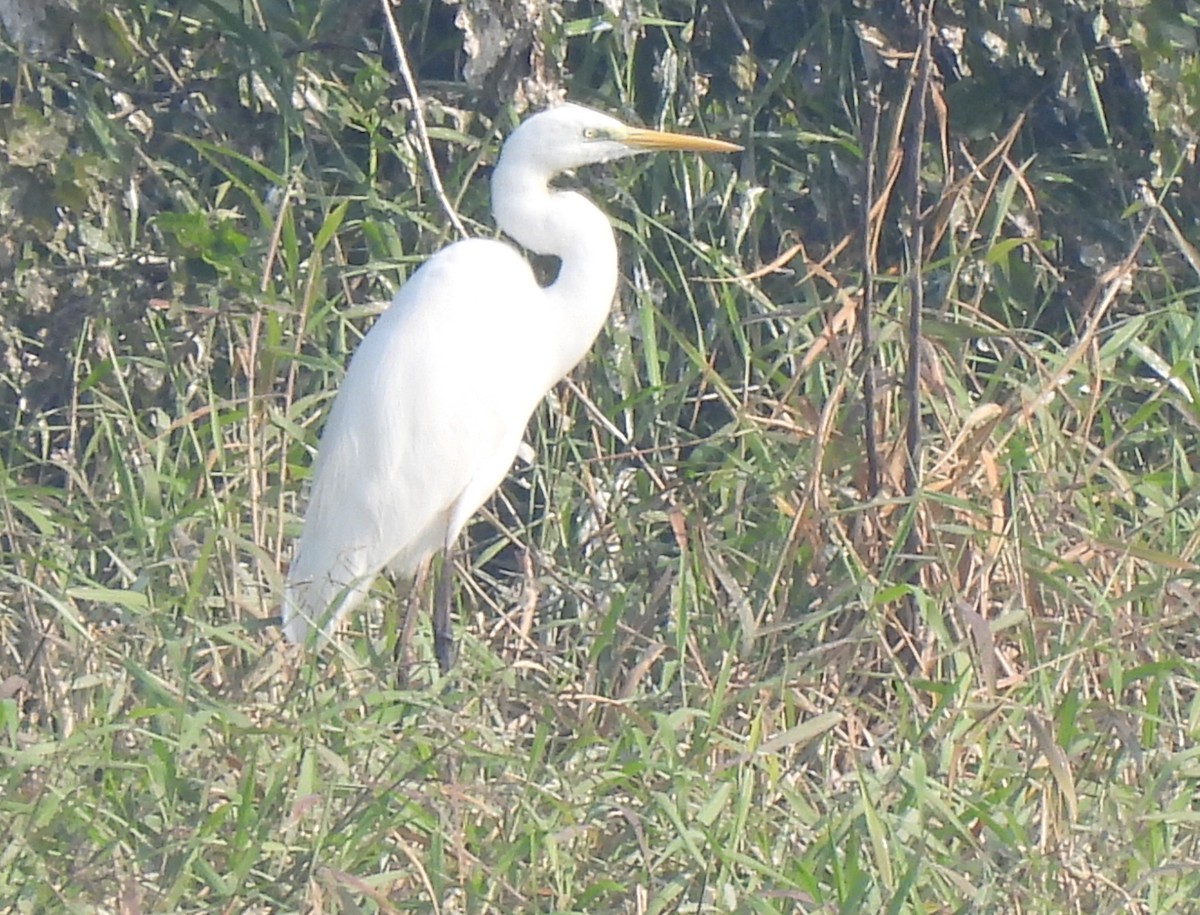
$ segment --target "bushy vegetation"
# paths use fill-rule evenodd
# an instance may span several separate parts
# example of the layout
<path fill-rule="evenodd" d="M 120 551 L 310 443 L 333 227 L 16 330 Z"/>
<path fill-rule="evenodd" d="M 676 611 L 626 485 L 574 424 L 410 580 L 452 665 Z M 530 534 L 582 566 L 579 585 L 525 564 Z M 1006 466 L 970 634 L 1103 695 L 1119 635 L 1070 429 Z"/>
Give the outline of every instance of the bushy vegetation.
<path fill-rule="evenodd" d="M 77 3 L 41 49 L 0 47 L 0 355 L 0 902 L 18 912 L 1195 912 L 1200 892 L 1199 516 L 1200 281 L 1196 140 L 1200 71 L 1194 20 L 1174 3 L 936 5 L 930 29 L 915 6 L 798 0 L 495 3 L 504 52 L 489 59 L 488 3 L 407 2 L 396 10 L 446 196 L 473 234 L 492 234 L 485 176 L 522 109 L 558 92 L 644 124 L 736 138 L 747 151 L 726 161 L 663 155 L 590 170 L 577 180 L 614 220 L 623 256 L 619 302 L 590 359 L 550 395 L 527 433 L 532 450 L 472 528 L 458 578 L 458 668 L 438 677 L 426 624 L 416 631 L 417 665 L 401 673 L 394 659 L 407 590 L 384 580 L 336 646 L 304 656 L 279 644 L 277 603 L 322 417 L 356 342 L 408 273 L 457 234 L 439 203 L 380 5 L 365 0 L 163 3 Z"/>

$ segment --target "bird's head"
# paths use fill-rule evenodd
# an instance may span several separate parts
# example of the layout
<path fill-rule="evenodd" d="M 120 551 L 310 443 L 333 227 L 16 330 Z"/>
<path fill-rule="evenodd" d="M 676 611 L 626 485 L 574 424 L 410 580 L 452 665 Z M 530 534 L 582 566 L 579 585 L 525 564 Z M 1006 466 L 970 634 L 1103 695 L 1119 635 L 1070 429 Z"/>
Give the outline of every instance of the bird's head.
<path fill-rule="evenodd" d="M 502 150 L 501 162 L 510 157 L 542 166 L 549 175 L 591 164 L 605 162 L 645 152 L 673 150 L 728 153 L 740 150 L 740 146 L 720 140 L 631 127 L 605 114 L 576 104 L 565 103 L 530 116 L 510 135 Z"/>

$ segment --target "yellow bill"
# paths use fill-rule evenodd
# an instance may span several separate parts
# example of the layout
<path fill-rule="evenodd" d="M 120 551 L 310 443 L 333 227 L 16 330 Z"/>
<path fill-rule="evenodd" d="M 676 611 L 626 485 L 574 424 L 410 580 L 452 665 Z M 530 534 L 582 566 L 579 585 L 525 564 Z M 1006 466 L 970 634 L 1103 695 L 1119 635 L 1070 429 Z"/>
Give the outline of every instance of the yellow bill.
<path fill-rule="evenodd" d="M 704 137 L 645 129 L 630 128 L 620 139 L 624 143 L 633 148 L 650 151 L 682 151 L 724 153 L 731 153 L 743 150 L 742 146 L 722 140 Z"/>

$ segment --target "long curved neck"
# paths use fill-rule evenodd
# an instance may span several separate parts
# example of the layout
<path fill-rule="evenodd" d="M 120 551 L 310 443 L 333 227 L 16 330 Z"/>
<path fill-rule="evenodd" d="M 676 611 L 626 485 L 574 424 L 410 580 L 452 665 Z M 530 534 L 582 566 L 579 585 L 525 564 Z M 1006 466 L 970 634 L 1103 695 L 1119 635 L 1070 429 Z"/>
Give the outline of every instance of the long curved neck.
<path fill-rule="evenodd" d="M 585 356 L 606 321 L 616 290 L 618 275 L 618 253 L 612 229 L 605 215 L 581 194 L 551 190 L 548 184 L 549 176 L 537 169 L 505 161 L 503 155 L 492 175 L 492 204 L 499 228 L 524 247 L 536 253 L 557 256 L 562 263 L 556 280 L 544 290 L 545 314 L 540 316 L 549 335 L 552 376 L 546 386 L 554 384 Z"/>

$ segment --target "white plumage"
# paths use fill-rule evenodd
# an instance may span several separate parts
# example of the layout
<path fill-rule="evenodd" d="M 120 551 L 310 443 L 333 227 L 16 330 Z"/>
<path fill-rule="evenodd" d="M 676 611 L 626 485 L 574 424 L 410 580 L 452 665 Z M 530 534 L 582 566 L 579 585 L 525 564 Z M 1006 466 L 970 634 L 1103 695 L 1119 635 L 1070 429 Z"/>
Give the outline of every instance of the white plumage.
<path fill-rule="evenodd" d="M 531 116 L 508 138 L 492 177 L 492 205 L 499 227 L 528 250 L 561 258 L 560 275 L 543 289 L 519 250 L 502 241 L 478 239 L 456 242 L 427 260 L 399 291 L 355 352 L 322 434 L 304 528 L 288 576 L 283 608 L 284 633 L 291 642 L 305 642 L 314 628 L 330 629 L 363 599 L 375 577 L 385 568 L 407 578 L 434 552 L 452 547 L 464 525 L 500 484 L 514 459 L 530 416 L 547 391 L 584 357 L 606 320 L 615 292 L 618 274 L 616 243 L 606 217 L 582 195 L 550 189 L 549 180 L 561 171 L 655 149 L 730 151 L 739 148 L 721 141 L 634 129 L 590 109 L 567 104 Z"/>

